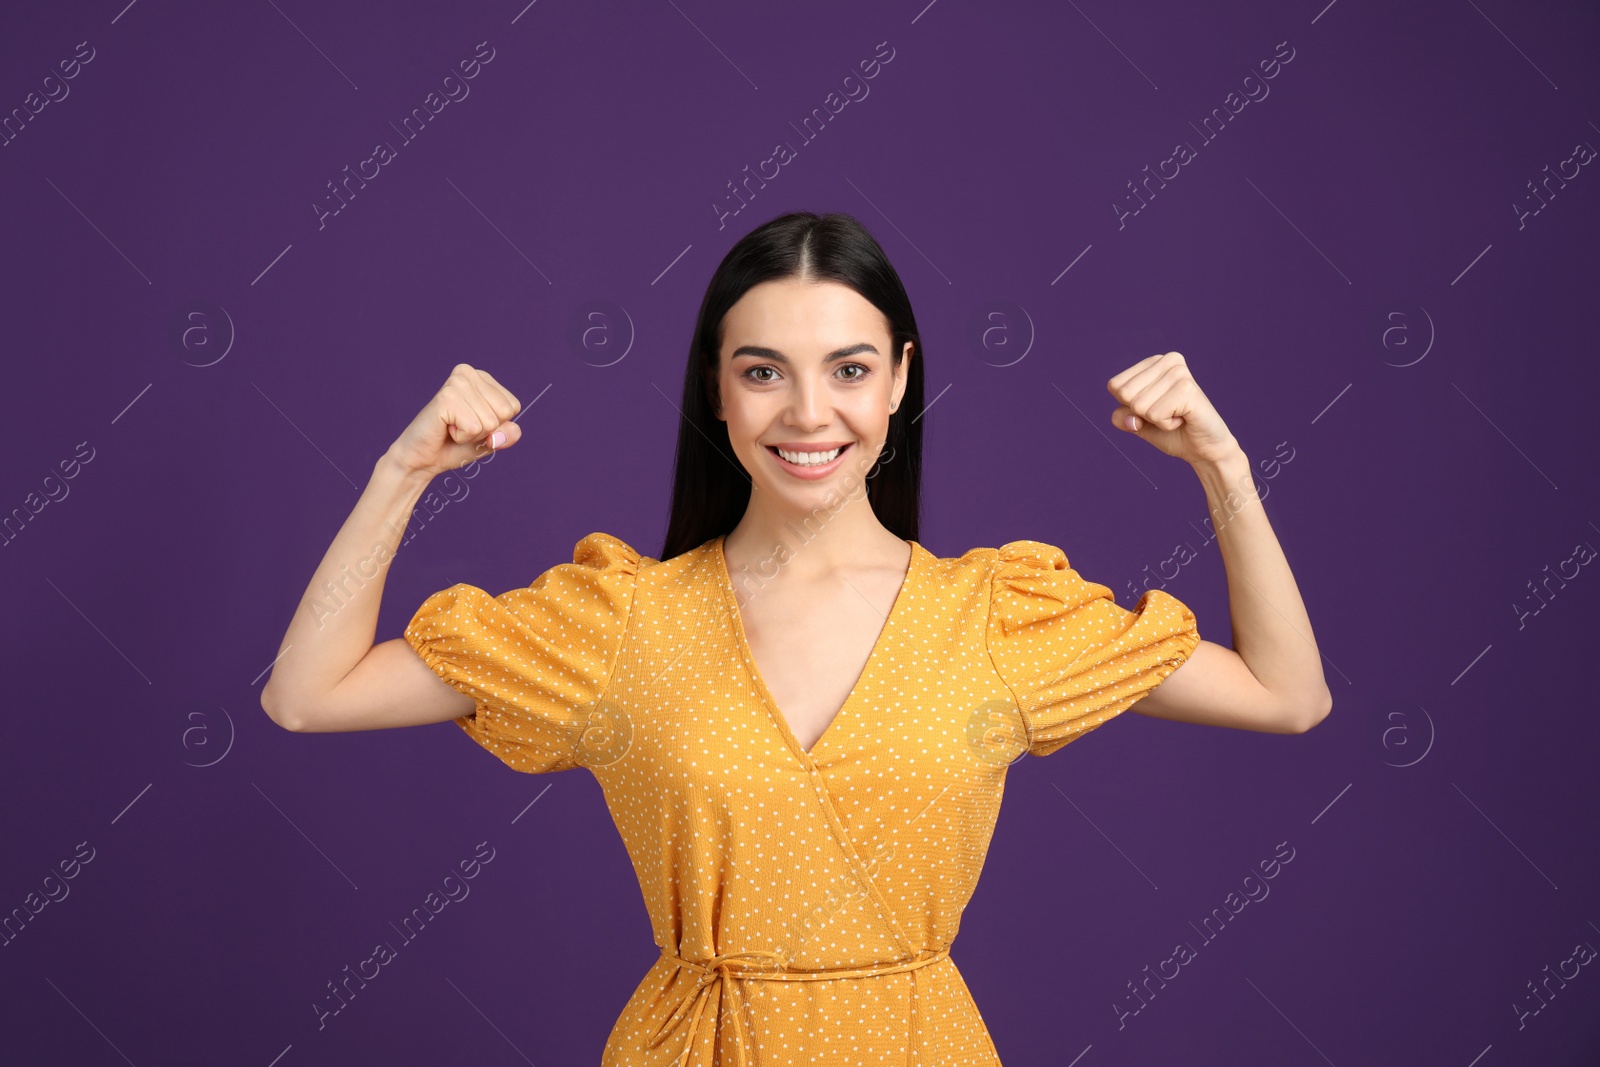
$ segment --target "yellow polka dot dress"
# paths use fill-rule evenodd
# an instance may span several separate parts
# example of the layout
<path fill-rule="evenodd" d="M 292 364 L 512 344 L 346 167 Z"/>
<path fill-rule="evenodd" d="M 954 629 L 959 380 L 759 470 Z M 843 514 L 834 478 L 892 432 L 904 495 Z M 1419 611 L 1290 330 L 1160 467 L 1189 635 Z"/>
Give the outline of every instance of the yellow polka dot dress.
<path fill-rule="evenodd" d="M 730 575 L 720 536 L 665 562 L 643 556 L 618 538 L 595 532 L 576 544 L 573 559 L 498 597 L 461 583 L 427 597 L 404 630 L 407 641 L 442 679 L 476 699 L 475 713 L 455 720 L 473 739 L 517 771 L 540 774 L 585 766 L 596 778 L 634 866 L 660 953 L 624 1008 L 606 1043 L 601 1067 L 755 1067 L 907 1064 L 923 1067 L 998 1067 L 998 1054 L 949 950 L 984 863 L 1011 762 L 1025 753 L 1046 756 L 1125 710 L 1185 661 L 1200 641 L 1193 612 L 1166 591 L 1148 590 L 1133 611 L 1117 606 L 1109 588 L 1081 579 L 1058 547 L 1024 540 L 941 559 L 914 541 L 906 578 L 852 694 L 810 752 L 802 749 L 759 674 L 739 614 L 739 602 L 759 593 L 760 574 Z"/>

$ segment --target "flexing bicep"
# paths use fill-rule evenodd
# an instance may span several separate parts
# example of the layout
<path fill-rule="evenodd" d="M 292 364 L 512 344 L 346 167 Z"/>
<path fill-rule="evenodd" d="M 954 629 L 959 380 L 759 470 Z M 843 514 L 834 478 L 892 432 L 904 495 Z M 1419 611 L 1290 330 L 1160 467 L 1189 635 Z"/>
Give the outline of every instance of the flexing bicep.
<path fill-rule="evenodd" d="M 1260 683 L 1236 650 L 1202 639 L 1186 660 L 1132 706 L 1131 710 L 1154 718 L 1270 733 L 1300 733 L 1305 729 L 1305 717 L 1284 704 Z"/>
<path fill-rule="evenodd" d="M 448 721 L 474 712 L 474 699 L 439 678 L 404 638 L 375 643 L 349 673 L 326 696 L 318 699 L 313 706 L 280 708 L 278 717 L 287 728 L 301 732 L 334 732 L 384 729 Z"/>

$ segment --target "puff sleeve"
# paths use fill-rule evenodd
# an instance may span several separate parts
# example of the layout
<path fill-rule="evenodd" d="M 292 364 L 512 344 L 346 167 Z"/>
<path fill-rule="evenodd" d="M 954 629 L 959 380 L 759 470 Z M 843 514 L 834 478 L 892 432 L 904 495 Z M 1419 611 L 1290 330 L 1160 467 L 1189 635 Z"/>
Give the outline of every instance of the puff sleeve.
<path fill-rule="evenodd" d="M 532 774 L 567 770 L 581 763 L 581 736 L 588 722 L 588 706 L 603 694 L 620 655 L 631 610 L 641 556 L 624 541 L 595 532 L 576 544 L 572 563 L 556 565 L 537 577 L 531 584 L 493 597 L 477 586 L 459 583 L 426 598 L 405 628 L 404 637 L 439 678 L 476 700 L 474 712 L 454 720 L 468 735 L 514 769 Z"/>
<path fill-rule="evenodd" d="M 1186 604 L 1162 590 L 1147 590 L 1133 611 L 1117 605 L 1109 587 L 1082 579 L 1060 548 L 1033 541 L 1015 541 L 998 548 L 992 576 L 986 640 L 994 666 L 1017 702 L 1031 755 L 1046 756 L 1130 707 L 1180 666 L 1200 643 L 1197 620 Z"/>

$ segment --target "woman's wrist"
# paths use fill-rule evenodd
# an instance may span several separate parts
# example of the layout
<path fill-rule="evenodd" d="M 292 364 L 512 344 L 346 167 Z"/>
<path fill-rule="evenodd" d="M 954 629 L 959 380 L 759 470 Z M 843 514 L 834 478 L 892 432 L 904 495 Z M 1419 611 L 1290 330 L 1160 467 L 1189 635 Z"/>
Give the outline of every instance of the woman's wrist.
<path fill-rule="evenodd" d="M 1229 444 L 1212 456 L 1192 462 L 1191 466 L 1203 480 L 1234 482 L 1241 477 L 1251 477 L 1251 468 L 1248 458 L 1236 440 L 1231 440 Z"/>
<path fill-rule="evenodd" d="M 1219 531 L 1253 503 L 1260 503 L 1250 462 L 1241 449 L 1233 453 L 1193 464 L 1193 468 L 1205 492 L 1208 510 L 1214 530 Z"/>
<path fill-rule="evenodd" d="M 373 478 L 393 480 L 410 487 L 416 487 L 419 492 L 431 482 L 434 476 L 433 472 L 418 470 L 405 464 L 391 448 L 381 455 L 373 467 Z"/>

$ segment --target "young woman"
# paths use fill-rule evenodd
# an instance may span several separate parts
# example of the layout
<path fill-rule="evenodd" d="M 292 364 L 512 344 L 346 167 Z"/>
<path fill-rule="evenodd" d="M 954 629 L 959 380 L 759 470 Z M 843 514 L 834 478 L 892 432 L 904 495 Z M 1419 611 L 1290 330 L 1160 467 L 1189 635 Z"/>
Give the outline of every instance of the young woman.
<path fill-rule="evenodd" d="M 362 730 L 452 720 L 507 765 L 530 774 L 585 767 L 597 777 L 635 868 L 661 953 L 625 1007 L 605 1046 L 604 1066 L 900 1063 L 998 1067 L 998 1056 L 949 950 L 981 869 L 1011 762 L 1023 754 L 1048 755 L 1129 708 L 1160 718 L 1277 733 L 1305 732 L 1332 707 L 1306 610 L 1260 504 L 1247 458 L 1176 352 L 1148 357 L 1109 379 L 1115 426 L 1192 465 L 1206 491 L 1227 576 L 1236 650 L 1201 640 L 1193 612 L 1165 590 L 1148 590 L 1132 611 L 1070 567 L 1062 549 L 1028 539 L 939 558 L 917 543 L 923 349 L 906 293 L 878 243 L 850 216 L 794 213 L 771 220 L 738 242 L 715 272 L 700 310 L 684 380 L 671 521 L 659 559 L 601 532 L 578 541 L 573 559 L 500 596 L 460 583 L 426 598 L 399 639 L 373 644 L 384 570 L 330 615 L 316 607 L 324 590 L 361 557 L 386 564 L 423 489 L 434 476 L 519 441 L 518 400 L 486 371 L 462 364 L 387 452 L 312 579 L 261 700 L 272 720 L 294 731 Z"/>

